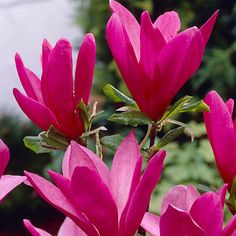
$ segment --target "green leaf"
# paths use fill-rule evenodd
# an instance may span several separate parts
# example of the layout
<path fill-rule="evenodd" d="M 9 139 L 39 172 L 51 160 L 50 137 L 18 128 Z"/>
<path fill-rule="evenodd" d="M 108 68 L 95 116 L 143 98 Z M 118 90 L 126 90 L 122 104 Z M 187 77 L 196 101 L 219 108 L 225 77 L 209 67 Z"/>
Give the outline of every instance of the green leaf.
<path fill-rule="evenodd" d="M 174 128 L 176 129 L 171 130 L 162 137 L 157 144 L 153 146 L 152 151 L 157 151 L 161 149 L 161 148 L 165 146 L 169 143 L 172 142 L 180 135 L 185 131 L 185 127 L 177 127 L 179 128 Z"/>
<path fill-rule="evenodd" d="M 167 118 L 171 117 L 176 114 L 179 113 L 179 112 L 184 104 L 186 104 L 191 98 L 192 100 L 192 96 L 185 96 L 181 98 L 173 105 L 171 106 L 170 107 L 165 113 L 159 122 L 161 122 L 165 120 Z"/>
<path fill-rule="evenodd" d="M 88 108 L 83 101 L 82 99 L 78 105 L 78 107 L 80 111 L 80 115 L 83 121 L 84 125 L 86 131 L 88 131 L 90 125 L 89 114 Z"/>
<path fill-rule="evenodd" d="M 52 149 L 43 147 L 42 144 L 42 138 L 38 136 L 28 136 L 24 137 L 23 141 L 25 146 L 33 151 L 38 154 L 41 153 L 49 153 L 53 150 Z"/>
<path fill-rule="evenodd" d="M 181 98 L 178 101 L 168 109 L 159 122 L 161 122 L 165 120 L 167 118 L 169 118 L 173 116 L 178 113 L 192 112 L 196 112 L 200 113 L 202 112 L 209 111 L 210 110 L 208 105 L 202 100 L 195 102 L 197 101 L 189 102 L 194 98 L 191 96 L 185 96 Z"/>
<path fill-rule="evenodd" d="M 117 89 L 112 86 L 113 85 L 107 84 L 103 89 L 105 95 L 111 99 L 112 101 L 117 102 L 124 102 L 126 105 L 135 107 L 137 106 L 135 101 L 131 98 L 130 98 L 121 92 Z"/>
<path fill-rule="evenodd" d="M 180 110 L 179 112 L 183 113 L 184 112 L 197 112 L 201 113 L 207 111 L 209 112 L 210 110 L 209 106 L 202 100 L 192 103 L 187 103 L 183 104 L 183 105 Z"/>
<path fill-rule="evenodd" d="M 123 140 L 123 138 L 120 134 L 116 134 L 116 135 L 105 136 L 100 140 L 103 145 L 109 148 L 114 151 L 116 150 L 119 145 Z"/>
<path fill-rule="evenodd" d="M 197 190 L 202 194 L 208 192 L 215 192 L 215 190 L 207 186 L 200 184 L 197 185 Z"/>
<path fill-rule="evenodd" d="M 40 137 L 42 137 L 44 142 L 48 145 L 51 146 L 56 149 L 66 149 L 69 145 L 69 143 L 64 135 L 59 132 L 55 127 L 51 126 L 48 131 L 44 132 L 40 134 Z"/>
<path fill-rule="evenodd" d="M 114 122 L 125 125 L 130 125 L 136 127 L 140 125 L 143 125 L 151 123 L 152 121 L 148 116 L 141 112 L 137 111 L 127 111 L 129 112 L 115 113 L 108 118 L 109 121 L 113 121 Z"/>
<path fill-rule="evenodd" d="M 227 205 L 230 211 L 233 215 L 236 213 L 236 175 L 233 180 L 232 187 L 231 185 L 230 195 L 227 201 L 226 202 Z"/>

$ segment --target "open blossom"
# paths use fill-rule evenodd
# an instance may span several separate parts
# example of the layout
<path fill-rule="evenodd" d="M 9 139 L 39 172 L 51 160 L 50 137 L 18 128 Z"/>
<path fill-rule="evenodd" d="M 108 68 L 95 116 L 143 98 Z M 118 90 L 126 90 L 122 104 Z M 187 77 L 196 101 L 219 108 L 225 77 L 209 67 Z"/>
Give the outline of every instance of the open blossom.
<path fill-rule="evenodd" d="M 66 217 L 58 232 L 57 236 L 86 236 L 86 235 L 70 218 Z M 24 222 L 24 224 L 27 229 L 31 234 L 33 236 L 51 236 L 51 234 L 42 229 L 35 227 L 30 221 L 25 219 Z"/>
<path fill-rule="evenodd" d="M 96 54 L 95 40 L 93 34 L 87 34 L 84 38 L 78 55 L 75 74 L 75 78 L 73 81 L 72 54 L 72 46 L 66 39 L 60 39 L 53 48 L 51 46 L 47 40 L 43 40 L 41 61 L 42 63 L 42 73 L 41 80 L 31 71 L 25 67 L 18 53 L 15 57 L 17 71 L 21 82 L 27 96 L 23 95 L 16 87 L 13 92 L 16 99 L 23 112 L 28 116 L 30 120 L 43 130 L 47 130 L 52 125 L 63 134 L 69 138 L 74 139 L 78 138 L 83 133 L 84 129 L 79 110 L 77 106 L 82 99 L 86 105 L 88 102 L 93 76 Z"/>
<path fill-rule="evenodd" d="M 210 112 L 204 112 L 204 118 L 205 124 L 209 140 L 214 153 L 215 158 L 218 169 L 225 183 L 228 183 L 230 187 L 236 174 L 236 138 L 235 121 L 232 120 L 232 116 L 234 105 L 234 100 L 230 99 L 225 103 L 221 98 L 215 91 L 211 91 L 204 100 L 210 107 Z"/>
<path fill-rule="evenodd" d="M 2 201 L 7 195 L 7 194 L 24 181 L 26 180 L 26 177 L 24 176 L 7 175 L 3 175 L 4 172 L 9 161 L 10 157 L 9 149 L 8 148 L 0 138 L 0 201 Z"/>
<path fill-rule="evenodd" d="M 25 173 L 29 181 L 37 193 L 48 202 L 73 220 L 84 233 L 91 236 L 96 235 L 111 236 L 133 236 L 137 230 L 145 213 L 150 200 L 151 194 L 161 175 L 165 155 L 164 151 L 157 153 L 148 163 L 142 175 L 141 176 L 142 166 L 142 159 L 137 142 L 133 133 L 130 133 L 120 145 L 117 150 L 110 170 L 99 157 L 89 150 L 72 141 L 65 154 L 63 161 L 62 169 L 63 175 L 50 171 L 48 172 L 56 185 L 55 185 L 35 174 L 27 172 Z"/>
<path fill-rule="evenodd" d="M 113 13 L 107 25 L 106 35 L 111 51 L 127 87 L 137 103 L 141 111 L 147 114 L 154 120 L 159 120 L 169 105 L 172 99 L 188 79 L 195 73 L 199 66 L 203 57 L 204 49 L 207 43 L 218 14 L 218 10 L 199 30 L 196 26 L 189 28 L 179 33 L 181 25 L 179 17 L 175 11 L 167 12 L 159 16 L 153 24 L 147 11 L 143 12 L 140 25 L 132 14 L 123 6 L 114 0 L 110 0 L 110 6 Z"/>
<path fill-rule="evenodd" d="M 187 236 L 185 235 L 194 236 L 232 236 L 236 235 L 236 216 L 232 217 L 228 224 L 223 228 L 224 218 L 223 209 L 227 187 L 225 184 L 221 189 L 216 192 L 208 192 L 200 195 L 193 186 L 186 186 L 180 185 L 172 188 L 165 196 L 162 203 L 160 217 L 151 213 L 146 213 L 141 224 L 141 226 L 149 232 L 153 236 Z"/>

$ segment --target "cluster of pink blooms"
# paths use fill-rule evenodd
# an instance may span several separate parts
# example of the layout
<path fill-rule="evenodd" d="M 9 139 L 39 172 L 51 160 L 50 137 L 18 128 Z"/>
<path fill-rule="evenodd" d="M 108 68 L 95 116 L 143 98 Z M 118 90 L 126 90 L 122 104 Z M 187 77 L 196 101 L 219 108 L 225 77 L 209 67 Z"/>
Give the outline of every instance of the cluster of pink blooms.
<path fill-rule="evenodd" d="M 210 108 L 210 112 L 205 112 L 204 116 L 207 132 L 215 157 L 217 166 L 225 184 L 215 192 L 210 191 L 201 195 L 193 186 L 175 185 L 165 196 L 162 202 L 160 216 L 147 211 L 152 193 L 161 176 L 166 153 L 161 150 L 151 157 L 147 165 L 142 170 L 143 160 L 133 131 L 128 135 L 119 146 L 116 152 L 110 169 L 99 157 L 90 150 L 76 142 L 84 131 L 84 124 L 77 104 L 82 100 L 87 106 L 91 88 L 96 58 L 96 49 L 95 40 L 93 34 L 87 34 L 84 38 L 78 55 L 74 78 L 72 64 L 72 46 L 66 39 L 60 39 L 53 48 L 46 39 L 42 46 L 42 75 L 40 79 L 24 65 L 19 55 L 15 57 L 17 71 L 26 95 L 22 94 L 18 89 L 14 89 L 13 93 L 20 107 L 33 123 L 46 132 L 52 125 L 70 140 L 70 144 L 65 153 L 62 165 L 62 173 L 48 171 L 53 183 L 36 174 L 25 171 L 25 176 L 2 175 L 9 160 L 9 150 L 0 140 L 0 201 L 13 189 L 23 182 L 33 187 L 37 194 L 54 207 L 63 213 L 66 217 L 58 232 L 59 236 L 77 235 L 102 236 L 134 236 L 140 228 L 155 236 L 231 236 L 236 235 L 236 214 L 225 226 L 223 210 L 227 191 L 231 189 L 236 172 L 236 124 L 232 119 L 234 101 L 231 99 L 224 103 L 218 94 L 212 90 L 205 99 Z M 197 70 L 201 62 L 206 44 L 209 38 L 218 14 L 216 11 L 201 28 L 191 27 L 180 33 L 180 20 L 178 14 L 174 11 L 163 13 L 153 24 L 148 11 L 143 12 L 140 25 L 128 10 L 116 1 L 110 0 L 110 6 L 112 13 L 106 28 L 106 37 L 115 61 L 126 84 L 141 112 L 145 113 L 154 121 L 158 121 L 162 116 L 176 94 L 183 85 Z M 49 236 L 48 232 L 36 227 L 28 220 L 24 220 L 24 225 L 33 236 Z"/>

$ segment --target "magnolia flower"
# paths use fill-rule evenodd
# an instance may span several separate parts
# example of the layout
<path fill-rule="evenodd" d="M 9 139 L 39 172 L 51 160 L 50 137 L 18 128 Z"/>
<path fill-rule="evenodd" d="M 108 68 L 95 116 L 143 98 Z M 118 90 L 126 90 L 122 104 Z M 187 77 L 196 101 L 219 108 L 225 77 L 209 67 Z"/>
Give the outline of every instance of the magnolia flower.
<path fill-rule="evenodd" d="M 184 186 L 180 185 L 172 188 L 164 197 L 161 208 L 161 215 L 159 216 L 150 213 L 146 213 L 142 221 L 141 226 L 149 232 L 153 236 L 187 236 L 185 235 L 194 236 L 233 236 L 236 232 L 236 216 L 232 217 L 229 223 L 223 228 L 224 219 L 223 210 L 224 203 L 227 187 L 225 184 L 221 189 L 216 192 L 208 192 L 200 195 L 193 186 Z"/>
<path fill-rule="evenodd" d="M 4 201 L 3 200 L 7 195 L 7 194 L 24 181 L 26 180 L 26 177 L 22 176 L 7 175 L 3 175 L 4 172 L 7 165 L 9 161 L 10 157 L 9 149 L 8 148 L 0 138 L 0 201 Z"/>
<path fill-rule="evenodd" d="M 75 74 L 75 78 L 73 81 L 72 58 L 72 47 L 68 40 L 60 39 L 53 49 L 47 40 L 43 40 L 41 61 L 42 63 L 42 75 L 41 80 L 31 71 L 25 67 L 18 53 L 15 57 L 17 71 L 21 82 L 27 96 L 23 95 L 16 87 L 13 92 L 16 99 L 23 112 L 28 116 L 30 120 L 43 130 L 48 130 L 51 125 L 69 138 L 74 139 L 78 138 L 84 131 L 83 125 L 77 105 L 80 104 L 81 98 L 86 105 L 88 101 L 93 77 L 96 53 L 94 36 L 91 34 L 87 34 L 84 38 L 78 55 Z"/>
<path fill-rule="evenodd" d="M 58 232 L 57 236 L 86 236 L 86 235 L 70 218 L 66 217 Z M 36 227 L 28 220 L 25 219 L 23 222 L 28 231 L 30 232 L 32 236 L 51 236 L 51 234 L 47 232 L 46 231 Z"/>
<path fill-rule="evenodd" d="M 232 120 L 232 116 L 234 105 L 234 100 L 230 99 L 225 103 L 221 98 L 215 91 L 211 91 L 206 97 L 204 101 L 208 104 L 210 108 L 210 112 L 204 112 L 204 119 L 207 132 L 210 143 L 213 150 L 216 161 L 217 166 L 220 173 L 225 183 L 228 183 L 230 187 L 236 174 L 236 138 L 235 121 Z"/>
<path fill-rule="evenodd" d="M 151 194 L 161 175 L 165 155 L 164 151 L 157 153 L 149 162 L 141 177 L 142 163 L 142 159 L 137 142 L 133 133 L 130 133 L 124 140 L 117 149 L 113 161 L 112 166 L 110 171 L 101 159 L 92 152 L 84 147 L 72 141 L 65 154 L 63 161 L 62 169 L 63 175 L 50 171 L 48 172 L 56 185 L 55 185 L 35 174 L 27 172 L 25 173 L 29 181 L 37 193 L 48 202 L 73 220 L 87 235 L 94 236 L 102 235 L 105 236 L 133 236 L 137 230 L 145 213 L 150 200 Z"/>
<path fill-rule="evenodd" d="M 113 13 L 107 25 L 106 35 L 111 51 L 123 78 L 130 92 L 139 106 L 140 110 L 148 115 L 154 120 L 160 119 L 170 103 L 172 99 L 188 79 L 195 73 L 199 66 L 203 57 L 204 49 L 207 43 L 218 14 L 218 10 L 199 30 L 196 26 L 187 29 L 182 32 L 179 32 L 181 25 L 179 17 L 175 11 L 167 12 L 159 16 L 153 24 L 147 11 L 143 12 L 140 25 L 131 13 L 123 6 L 114 0 L 110 0 L 110 6 Z"/>

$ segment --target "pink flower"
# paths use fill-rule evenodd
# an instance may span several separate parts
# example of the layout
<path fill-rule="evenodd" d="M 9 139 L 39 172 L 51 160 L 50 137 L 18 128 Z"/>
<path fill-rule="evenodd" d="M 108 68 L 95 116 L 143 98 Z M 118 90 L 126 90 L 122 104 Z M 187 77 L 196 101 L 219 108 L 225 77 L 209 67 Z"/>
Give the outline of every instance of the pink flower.
<path fill-rule="evenodd" d="M 9 149 L 8 148 L 0 138 L 0 201 L 4 201 L 3 200 L 7 195 L 7 194 L 24 181 L 26 180 L 26 177 L 24 176 L 4 175 L 3 174 L 9 161 L 10 157 Z"/>
<path fill-rule="evenodd" d="M 66 217 L 58 232 L 57 236 L 86 236 L 86 235 L 70 218 Z M 23 222 L 28 231 L 30 232 L 32 236 L 51 236 L 51 234 L 47 232 L 46 231 L 36 227 L 28 220 L 25 219 Z"/>
<path fill-rule="evenodd" d="M 142 159 L 137 142 L 133 133 L 130 133 L 124 140 L 117 149 L 112 165 L 111 170 L 109 170 L 102 160 L 89 150 L 72 141 L 65 154 L 62 169 L 63 175 L 50 171 L 49 173 L 56 186 L 39 176 L 35 174 L 27 172 L 25 173 L 29 181 L 39 195 L 55 207 L 73 220 L 87 235 L 120 236 L 133 236 L 137 230 L 145 213 L 150 200 L 151 194 L 161 175 L 165 155 L 164 151 L 157 153 L 149 162 L 141 177 Z"/>
<path fill-rule="evenodd" d="M 75 78 L 73 81 L 72 58 L 72 46 L 66 39 L 60 39 L 53 49 L 46 39 L 44 41 L 42 47 L 42 55 L 41 59 L 42 65 L 42 73 L 41 80 L 31 71 L 25 67 L 19 55 L 17 53 L 15 57 L 17 71 L 21 82 L 27 96 L 23 95 L 20 91 L 15 88 L 13 92 L 16 99 L 23 112 L 28 116 L 30 120 L 43 130 L 47 130 L 52 125 L 69 138 L 74 139 L 78 138 L 84 132 L 83 124 L 77 106 L 81 100 L 87 105 L 88 101 L 93 77 L 96 53 L 94 36 L 91 34 L 87 34 L 84 38 L 78 55 L 75 74 Z"/>
<path fill-rule="evenodd" d="M 232 120 L 232 114 L 234 106 L 234 102 L 231 98 L 225 103 L 221 98 L 215 91 L 211 91 L 206 97 L 204 101 L 210 106 L 210 112 L 204 112 L 204 119 L 208 137 L 214 153 L 218 169 L 225 183 L 228 183 L 230 187 L 236 174 L 236 138 L 235 121 Z"/>
<path fill-rule="evenodd" d="M 212 29 L 218 14 L 218 10 L 199 30 L 196 26 L 189 28 L 182 32 L 178 33 L 181 27 L 179 17 L 177 13 L 173 11 L 165 13 L 157 18 L 153 24 L 147 11 L 143 12 L 140 25 L 129 11 L 115 0 L 110 0 L 110 6 L 113 13 L 107 25 L 106 35 L 111 51 L 124 80 L 130 92 L 136 101 L 141 111 L 147 114 L 154 120 L 160 119 L 170 103 L 172 99 L 188 79 L 195 73 L 199 66 L 203 57 L 204 49 L 210 36 Z"/>
<path fill-rule="evenodd" d="M 161 215 L 157 216 L 151 213 L 146 213 L 141 224 L 141 226 L 149 232 L 153 236 L 184 236 L 188 235 L 195 236 L 233 236 L 236 232 L 236 216 L 232 217 L 229 223 L 223 228 L 224 218 L 223 211 L 224 203 L 227 187 L 225 184 L 221 189 L 216 192 L 208 192 L 200 195 L 193 186 L 184 186 L 180 185 L 172 188 L 164 197 L 161 208 Z"/>

